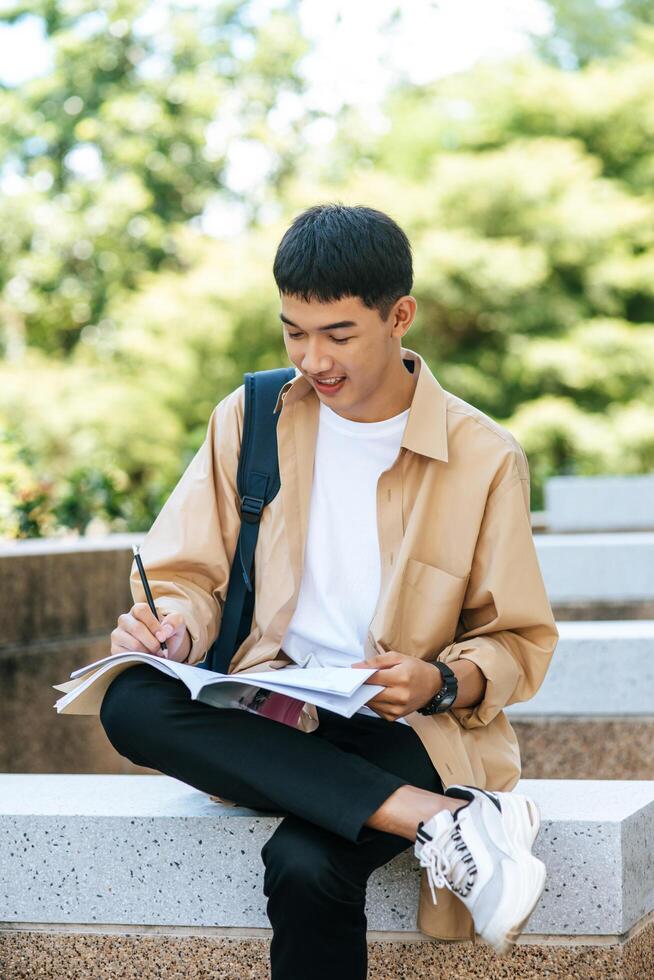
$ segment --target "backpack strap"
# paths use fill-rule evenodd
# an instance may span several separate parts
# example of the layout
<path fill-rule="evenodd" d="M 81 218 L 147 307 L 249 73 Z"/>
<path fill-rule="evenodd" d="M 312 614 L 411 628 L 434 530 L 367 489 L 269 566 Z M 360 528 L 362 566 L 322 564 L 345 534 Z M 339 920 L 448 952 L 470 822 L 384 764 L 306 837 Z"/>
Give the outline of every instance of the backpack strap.
<path fill-rule="evenodd" d="M 196 665 L 214 671 L 228 674 L 228 667 L 233 655 L 251 630 L 254 607 L 254 556 L 263 507 L 277 495 L 280 487 L 276 429 L 280 413 L 273 412 L 281 387 L 296 376 L 294 367 L 244 373 L 245 392 L 243 430 L 237 474 L 237 488 L 240 500 L 241 526 L 231 569 L 228 589 L 222 613 L 219 635 L 207 652 L 205 660 Z"/>

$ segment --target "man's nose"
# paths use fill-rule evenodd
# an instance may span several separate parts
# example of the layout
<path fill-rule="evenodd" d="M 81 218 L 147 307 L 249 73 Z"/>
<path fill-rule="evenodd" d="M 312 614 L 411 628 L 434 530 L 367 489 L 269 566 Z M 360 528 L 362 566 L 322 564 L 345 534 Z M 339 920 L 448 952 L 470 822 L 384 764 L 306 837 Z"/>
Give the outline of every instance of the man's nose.
<path fill-rule="evenodd" d="M 314 348 L 308 347 L 301 361 L 301 370 L 310 375 L 321 375 L 328 371 L 332 365 L 332 360 L 329 355 L 321 353 L 318 349 Z"/>

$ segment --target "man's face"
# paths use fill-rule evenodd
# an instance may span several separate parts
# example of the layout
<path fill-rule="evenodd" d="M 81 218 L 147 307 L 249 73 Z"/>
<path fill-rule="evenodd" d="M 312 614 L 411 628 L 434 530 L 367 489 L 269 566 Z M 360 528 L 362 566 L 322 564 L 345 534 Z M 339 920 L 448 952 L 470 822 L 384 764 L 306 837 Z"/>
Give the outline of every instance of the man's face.
<path fill-rule="evenodd" d="M 377 310 L 366 307 L 358 297 L 349 297 L 330 303 L 310 302 L 282 293 L 280 318 L 283 322 L 284 340 L 289 359 L 313 386 L 320 400 L 340 414 L 352 418 L 365 418 L 372 404 L 377 409 L 382 405 L 384 384 L 390 388 L 394 382 L 395 372 L 401 365 L 399 354 L 402 334 L 407 330 L 404 300 L 408 300 L 409 324 L 415 310 L 415 300 L 411 297 L 403 298 L 394 305 L 386 323 L 382 320 Z M 332 388 L 321 387 L 316 379 L 344 378 Z"/>

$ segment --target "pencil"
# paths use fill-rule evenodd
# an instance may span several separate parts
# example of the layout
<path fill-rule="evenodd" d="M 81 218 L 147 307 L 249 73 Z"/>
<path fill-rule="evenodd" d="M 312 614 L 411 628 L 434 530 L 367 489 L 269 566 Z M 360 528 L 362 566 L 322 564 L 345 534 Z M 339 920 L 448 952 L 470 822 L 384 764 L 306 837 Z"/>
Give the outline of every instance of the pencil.
<path fill-rule="evenodd" d="M 153 599 L 145 571 L 139 551 L 138 546 L 134 545 L 133 552 L 149 607 L 158 621 L 159 617 Z M 160 648 L 167 656 L 168 652 L 166 644 L 160 641 Z"/>

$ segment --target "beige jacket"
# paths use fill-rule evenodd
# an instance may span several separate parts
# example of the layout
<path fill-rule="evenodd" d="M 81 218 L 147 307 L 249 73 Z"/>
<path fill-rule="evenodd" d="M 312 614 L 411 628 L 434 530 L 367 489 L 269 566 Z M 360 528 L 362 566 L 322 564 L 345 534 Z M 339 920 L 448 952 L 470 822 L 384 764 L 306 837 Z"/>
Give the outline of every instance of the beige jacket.
<path fill-rule="evenodd" d="M 514 788 L 520 777 L 520 753 L 515 733 L 502 709 L 508 704 L 530 699 L 542 683 L 559 636 L 542 577 L 531 531 L 529 470 L 525 453 L 513 435 L 478 409 L 442 388 L 421 355 L 402 347 L 404 366 L 419 372 L 400 451 L 392 467 L 381 474 L 377 487 L 377 510 L 382 581 L 377 606 L 370 624 L 365 654 L 370 660 L 377 650 L 394 650 L 430 661 L 473 660 L 487 678 L 482 702 L 430 716 L 413 712 L 405 716 L 425 746 L 445 786 L 460 782 L 505 792 Z M 147 534 L 141 552 L 158 610 L 183 614 L 193 641 L 188 663 L 200 662 L 218 633 L 240 524 L 236 475 L 244 411 L 243 384 L 222 399 L 211 413 L 206 438 Z M 281 389 L 275 412 L 281 410 L 277 428 L 281 489 L 263 512 L 255 556 L 255 606 L 252 631 L 232 657 L 228 672 L 282 668 L 292 662 L 280 645 L 297 603 L 308 522 L 320 399 L 308 381 L 299 373 Z M 446 889 L 439 889 L 435 906 L 422 869 L 417 927 L 429 936 L 447 939 L 475 939 L 472 917 L 461 901 Z M 297 727 L 308 732 L 318 727 L 315 706 L 306 704 Z M 146 601 L 134 562 L 130 579 L 134 601 Z"/>

